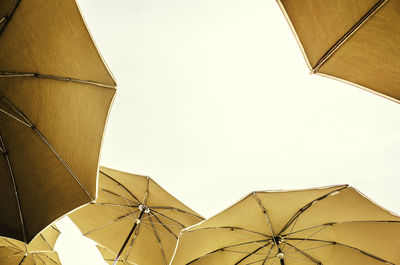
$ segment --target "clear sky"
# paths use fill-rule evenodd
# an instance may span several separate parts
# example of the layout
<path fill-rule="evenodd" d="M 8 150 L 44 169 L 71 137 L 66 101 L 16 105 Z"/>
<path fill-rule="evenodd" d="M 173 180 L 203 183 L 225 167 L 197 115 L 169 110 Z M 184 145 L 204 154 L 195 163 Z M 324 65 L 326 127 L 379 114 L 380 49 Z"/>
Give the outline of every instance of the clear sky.
<path fill-rule="evenodd" d="M 336 184 L 350 184 L 387 209 L 400 214 L 400 205 L 397 192 L 400 182 L 400 105 L 355 87 L 330 79 L 310 74 L 296 41 L 275 1 L 252 0 L 78 0 L 84 16 L 99 49 L 118 83 L 118 92 L 111 111 L 103 144 L 101 164 L 116 169 L 150 176 L 170 193 L 207 218 L 224 209 L 253 190 L 306 188 Z M 81 255 L 88 255 L 84 247 L 80 247 L 82 252 L 75 251 L 76 255 L 59 253 L 64 264 L 101 264 L 93 256 L 84 261 Z M 77 245 L 78 239 L 67 239 L 73 244 Z"/>

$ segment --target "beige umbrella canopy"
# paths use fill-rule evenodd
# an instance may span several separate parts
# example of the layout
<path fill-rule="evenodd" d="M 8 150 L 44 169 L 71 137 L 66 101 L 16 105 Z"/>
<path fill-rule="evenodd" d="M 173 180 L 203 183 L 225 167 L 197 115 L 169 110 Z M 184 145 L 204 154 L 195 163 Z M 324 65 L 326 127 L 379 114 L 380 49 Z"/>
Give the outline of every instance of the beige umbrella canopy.
<path fill-rule="evenodd" d="M 116 254 L 107 249 L 107 248 L 97 245 L 97 247 L 103 258 L 109 265 L 113 264 L 115 260 Z M 115 264 L 118 265 L 137 265 L 135 264 L 130 262 L 119 258 Z"/>
<path fill-rule="evenodd" d="M 96 193 L 96 178 L 98 170 L 98 161 L 103 132 L 110 105 L 115 93 L 115 82 L 102 60 L 87 30 L 77 6 L 74 0 L 1 0 L 0 5 L 0 202 L 0 235 L 28 242 L 46 226 L 64 214 L 81 205 L 94 200 Z"/>
<path fill-rule="evenodd" d="M 368 265 L 400 264 L 399 240 L 400 236 L 400 217 L 394 215 L 376 205 L 352 187 L 343 185 L 330 187 L 291 191 L 259 192 L 253 192 L 237 203 L 219 214 L 207 220 L 181 232 L 171 265 L 191 264 L 196 265 L 251 265 L 270 265 L 274 264 L 289 265 L 353 265 L 357 264 Z"/>
<path fill-rule="evenodd" d="M 396 101 L 400 103 L 400 49 L 400 27 L 399 18 L 400 0 L 277 0 L 289 23 L 296 37 L 305 57 L 311 72 L 345 81 Z"/>
<path fill-rule="evenodd" d="M 0 265 L 52 265 L 61 264 L 57 254 L 54 250 L 54 246 L 58 237 L 60 233 L 58 229 L 54 225 L 50 225 L 39 234 L 26 246 L 24 242 L 17 240 L 13 239 L 4 237 L 0 237 Z"/>
<path fill-rule="evenodd" d="M 114 257 L 115 262 L 129 262 L 137 264 L 167 265 L 171 259 L 179 233 L 182 229 L 195 224 L 204 219 L 165 191 L 149 177 L 135 175 L 101 167 L 99 177 L 99 189 L 98 196 L 95 202 L 87 205 L 73 212 L 69 216 L 82 232 L 86 236 L 115 253 L 119 253 Z"/>

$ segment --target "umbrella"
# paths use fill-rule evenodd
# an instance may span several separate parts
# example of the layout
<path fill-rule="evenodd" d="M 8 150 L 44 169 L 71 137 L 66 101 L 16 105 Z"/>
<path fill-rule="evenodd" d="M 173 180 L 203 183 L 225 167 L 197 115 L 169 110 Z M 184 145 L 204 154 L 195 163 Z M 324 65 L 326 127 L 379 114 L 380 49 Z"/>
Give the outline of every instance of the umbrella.
<path fill-rule="evenodd" d="M 114 265 L 118 261 L 139 264 L 166 265 L 171 259 L 179 233 L 184 228 L 203 220 L 203 218 L 165 191 L 149 177 L 135 175 L 101 167 L 99 177 L 99 189 L 98 196 L 95 202 L 87 205 L 73 212 L 69 216 L 82 232 L 86 236 L 92 239 L 116 254 Z"/>
<path fill-rule="evenodd" d="M 115 82 L 102 60 L 87 30 L 77 6 L 74 0 L 2 0 L 0 4 L 0 202 L 0 235 L 28 242 L 45 227 L 58 218 L 77 207 L 94 200 L 96 193 L 96 182 L 100 149 L 105 123 L 115 92 Z"/>
<path fill-rule="evenodd" d="M 96 245 L 96 246 L 101 254 L 103 258 L 107 263 L 111 265 L 114 261 L 116 256 L 117 255 L 106 248 L 98 245 Z M 116 264 L 117 265 L 127 265 L 125 264 L 131 265 L 135 265 L 135 264 L 125 260 L 125 261 L 119 258 Z"/>
<path fill-rule="evenodd" d="M 283 12 L 297 39 L 311 72 L 345 81 L 362 88 L 389 98 L 400 103 L 400 69 L 399 65 L 400 59 L 400 29 L 399 16 L 400 0 L 306 0 L 302 1 L 294 0 L 277 0 Z"/>
<path fill-rule="evenodd" d="M 349 265 L 360 264 L 367 265 L 400 264 L 399 240 L 400 234 L 400 218 L 373 203 L 355 189 L 346 185 L 293 191 L 267 191 L 253 192 L 226 210 L 207 220 L 181 232 L 171 265 L 191 264 L 196 265 L 238 265 L 270 265 L 274 264 L 299 265 L 313 264 L 318 265 Z"/>
<path fill-rule="evenodd" d="M 9 238 L 4 237 L 0 237 L 0 264 L 3 265 L 50 265 L 61 264 L 57 254 L 54 250 L 54 246 L 58 237 L 60 233 L 56 226 L 50 225 L 40 233 L 25 247 L 25 243 L 21 241 Z"/>

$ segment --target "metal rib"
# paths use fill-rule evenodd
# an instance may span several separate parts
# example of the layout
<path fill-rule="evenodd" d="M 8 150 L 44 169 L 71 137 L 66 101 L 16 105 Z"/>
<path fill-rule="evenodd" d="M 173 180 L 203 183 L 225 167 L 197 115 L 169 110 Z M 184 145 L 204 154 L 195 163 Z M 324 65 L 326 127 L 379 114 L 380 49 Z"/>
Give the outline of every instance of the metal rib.
<path fill-rule="evenodd" d="M 51 246 L 49 242 L 45 239 L 43 235 L 41 233 L 39 234 L 42 239 L 51 250 L 54 250 Z"/>
<path fill-rule="evenodd" d="M 25 260 L 27 256 L 23 256 L 22 260 L 19 262 L 19 265 L 21 265 Z"/>
<path fill-rule="evenodd" d="M 270 239 L 271 237 L 271 236 L 266 234 L 255 231 L 254 231 L 239 227 L 227 226 L 222 226 L 220 227 L 208 227 L 196 229 L 184 231 L 181 233 L 187 233 L 194 232 L 202 230 L 206 230 L 221 229 L 228 229 L 232 231 L 238 230 L 247 232 L 255 234 L 262 236 L 263 236 Z"/>
<path fill-rule="evenodd" d="M 129 199 L 114 192 L 107 189 L 103 189 L 102 187 L 101 191 L 108 193 L 110 193 L 110 194 L 120 198 L 123 199 L 125 198 L 126 199 L 130 202 L 136 206 L 140 205 L 142 203 L 139 203 L 141 202 L 137 203 Z M 123 206 L 125 205 L 121 205 L 119 206 Z M 105 204 L 104 202 L 103 204 Z"/>
<path fill-rule="evenodd" d="M 245 245 L 249 244 L 265 242 L 267 241 L 271 242 L 271 240 L 269 239 L 262 239 L 264 240 L 260 240 L 254 241 L 244 242 L 220 248 L 214 250 L 209 252 L 206 254 L 191 261 L 187 263 L 187 265 L 192 263 L 198 260 L 206 257 L 210 255 L 219 251 L 228 251 L 225 249 L 230 248 Z"/>
<path fill-rule="evenodd" d="M 103 229 L 108 226 L 113 224 L 118 221 L 120 221 L 120 220 L 128 217 L 134 214 L 135 214 L 135 212 L 131 212 L 131 213 L 120 216 L 117 218 L 99 227 L 97 227 L 94 229 L 88 231 L 83 234 L 84 235 L 86 236 L 102 229 Z"/>
<path fill-rule="evenodd" d="M 151 217 L 149 214 L 149 219 L 153 230 L 160 247 L 161 252 L 164 260 L 165 265 L 167 265 L 167 262 L 163 246 L 159 236 L 156 229 L 155 228 Z"/>
<path fill-rule="evenodd" d="M 28 243 L 27 239 L 27 235 L 23 216 L 22 211 L 19 194 L 12 168 L 8 155 L 7 150 L 3 141 L 3 139 L 1 135 L 0 136 L 0 144 L 1 148 L 3 151 L 2 153 L 7 165 L 9 175 L 11 179 L 13 185 L 14 193 L 16 200 L 20 219 L 22 232 L 24 241 L 25 251 L 27 254 L 27 243 Z"/>
<path fill-rule="evenodd" d="M 115 89 L 116 85 L 110 85 L 99 83 L 94 81 L 77 79 L 68 77 L 63 77 L 51 75 L 36 73 L 15 72 L 0 71 L 0 77 L 8 78 L 23 77 L 27 77 L 44 79 L 48 79 L 60 81 L 73 82 L 83 84 L 93 85 L 106 88 L 110 88 Z"/>
<path fill-rule="evenodd" d="M 329 49 L 317 63 L 315 67 L 311 70 L 312 73 L 316 73 L 319 69 L 333 54 L 335 52 L 344 44 L 344 42 L 348 40 L 360 27 L 380 9 L 387 1 L 388 0 L 380 0 L 348 31 Z"/>
<path fill-rule="evenodd" d="M 149 195 L 149 181 L 150 181 L 149 177 L 146 177 L 146 191 L 145 196 L 143 201 L 143 205 L 144 205 L 146 206 Z"/>
<path fill-rule="evenodd" d="M 269 242 L 265 244 L 264 245 L 259 247 L 252 252 L 248 254 L 242 258 L 237 262 L 236 261 L 235 265 L 241 264 L 240 263 L 245 260 L 252 255 L 256 253 L 260 250 L 268 246 L 271 242 Z"/>
<path fill-rule="evenodd" d="M 344 186 L 338 189 L 332 191 L 326 194 L 315 199 L 304 206 L 297 211 L 291 218 L 287 223 L 280 231 L 278 234 L 282 234 L 298 217 L 310 207 L 311 207 L 314 202 L 319 201 L 326 198 L 327 197 L 331 194 L 342 190 L 348 187 L 348 185 L 344 185 Z"/>
<path fill-rule="evenodd" d="M 151 211 L 157 213 L 157 214 L 166 218 L 174 222 L 179 225 L 183 228 L 187 227 L 186 226 L 178 221 L 170 217 L 167 217 L 169 216 L 163 214 L 163 213 L 153 210 L 152 209 L 151 207 L 150 209 Z"/>
<path fill-rule="evenodd" d="M 270 249 L 268 252 L 266 256 L 263 261 L 262 265 L 265 265 L 265 263 L 267 260 L 268 258 L 269 260 L 269 255 L 270 255 L 274 245 L 272 243 Z"/>
<path fill-rule="evenodd" d="M 141 209 L 140 214 L 137 220 L 134 224 L 128 235 L 125 240 L 114 261 L 113 264 L 114 265 L 118 262 L 118 260 L 122 253 L 130 238 L 137 227 L 140 223 L 140 221 L 144 213 L 143 209 L 142 211 Z"/>
<path fill-rule="evenodd" d="M 286 244 L 292 248 L 293 248 L 299 253 L 311 260 L 313 262 L 317 264 L 318 265 L 322 265 L 322 262 L 321 262 L 309 254 L 300 249 L 293 245 L 289 243 L 285 242 L 282 243 L 285 244 Z M 286 252 L 285 254 L 287 254 Z"/>
<path fill-rule="evenodd" d="M 173 235 L 174 238 L 175 236 L 175 239 L 178 239 L 178 236 L 172 232 L 170 228 L 166 225 L 155 215 L 151 212 L 149 213 L 165 228 L 169 233 Z"/>
<path fill-rule="evenodd" d="M 268 214 L 264 206 L 261 201 L 257 196 L 255 192 L 253 192 L 253 197 L 255 198 L 263 212 L 266 218 L 271 234 L 273 238 L 273 242 L 277 248 L 278 250 L 278 254 L 282 254 L 282 251 L 279 246 L 279 242 L 276 240 L 276 236 L 273 231 L 271 222 Z M 281 265 L 285 265 L 284 258 L 279 258 L 280 260 Z"/>
<path fill-rule="evenodd" d="M 182 213 L 189 214 L 198 218 L 202 220 L 204 220 L 204 218 L 203 217 L 191 212 L 186 211 L 179 208 L 174 207 L 162 206 L 153 206 L 150 208 L 155 209 L 168 209 L 177 211 Z"/>
<path fill-rule="evenodd" d="M 139 204 L 142 204 L 140 200 L 129 191 L 123 184 L 116 180 L 114 178 L 107 174 L 103 171 L 100 170 L 99 172 L 110 179 L 111 180 L 118 184 L 119 185 L 127 191 Z"/>
<path fill-rule="evenodd" d="M 0 112 L 1 112 L 7 115 L 12 118 L 28 127 L 32 127 L 30 125 L 20 119 L 4 110 L 0 108 Z"/>
<path fill-rule="evenodd" d="M 3 31 L 4 31 L 7 26 L 9 22 L 12 18 L 15 12 L 15 11 L 19 5 L 21 1 L 22 0 L 17 0 L 19 1 L 16 1 L 15 5 L 12 9 L 11 11 L 7 16 L 3 18 L 1 22 L 3 22 L 5 19 L 5 23 L 4 25 L 0 30 L 0 38 Z"/>
<path fill-rule="evenodd" d="M 365 251 L 355 247 L 337 242 L 333 241 L 323 240 L 308 238 L 291 238 L 286 240 L 305 241 L 312 241 L 317 242 L 330 243 L 333 245 L 338 245 L 352 249 L 359 252 L 364 255 L 368 256 L 382 262 L 387 263 L 393 265 L 397 265 L 389 261 L 383 259 Z"/>
<path fill-rule="evenodd" d="M 396 221 L 392 220 L 384 221 L 376 220 L 378 221 L 371 220 L 369 221 L 351 221 L 337 222 L 327 223 L 319 225 L 317 225 L 301 229 L 287 234 L 283 234 L 282 236 L 286 237 L 286 236 L 295 234 L 301 232 L 316 228 L 324 226 L 332 226 L 341 224 L 352 223 L 399 223 L 400 225 L 400 221 Z"/>
<path fill-rule="evenodd" d="M 17 108 L 9 101 L 4 97 L 1 94 L 0 97 L 10 108 L 21 116 L 26 122 L 26 123 L 30 125 L 30 127 L 39 137 L 47 146 L 53 153 L 63 165 L 81 187 L 91 200 L 92 201 L 94 201 L 94 199 L 80 180 L 79 178 L 73 171 L 69 166 L 57 152 L 54 148 L 42 134 L 34 125 L 23 112 L 22 112 Z"/>

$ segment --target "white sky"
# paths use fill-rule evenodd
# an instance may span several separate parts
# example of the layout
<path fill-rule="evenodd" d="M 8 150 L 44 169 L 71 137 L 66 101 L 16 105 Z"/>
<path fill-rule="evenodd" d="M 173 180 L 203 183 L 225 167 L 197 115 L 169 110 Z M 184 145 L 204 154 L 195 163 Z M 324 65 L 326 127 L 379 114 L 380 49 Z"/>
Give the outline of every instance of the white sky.
<path fill-rule="evenodd" d="M 275 1 L 252 0 L 78 0 L 89 28 L 104 58 L 115 77 L 119 86 L 109 119 L 103 145 L 101 164 L 116 169 L 150 176 L 170 193 L 207 218 L 224 209 L 252 190 L 306 188 L 327 185 L 349 183 L 386 208 L 400 214 L 400 204 L 398 200 L 400 143 L 400 105 L 355 87 L 327 78 L 308 74 L 308 69 L 296 41 Z M 63 264 L 102 264 L 87 252 L 86 247 L 79 247 L 73 252 L 64 251 L 60 254 Z M 77 248 L 79 239 L 66 239 L 74 234 L 72 227 L 65 230 L 56 246 L 64 250 L 68 242 Z M 59 224 L 62 229 L 70 225 Z"/>

